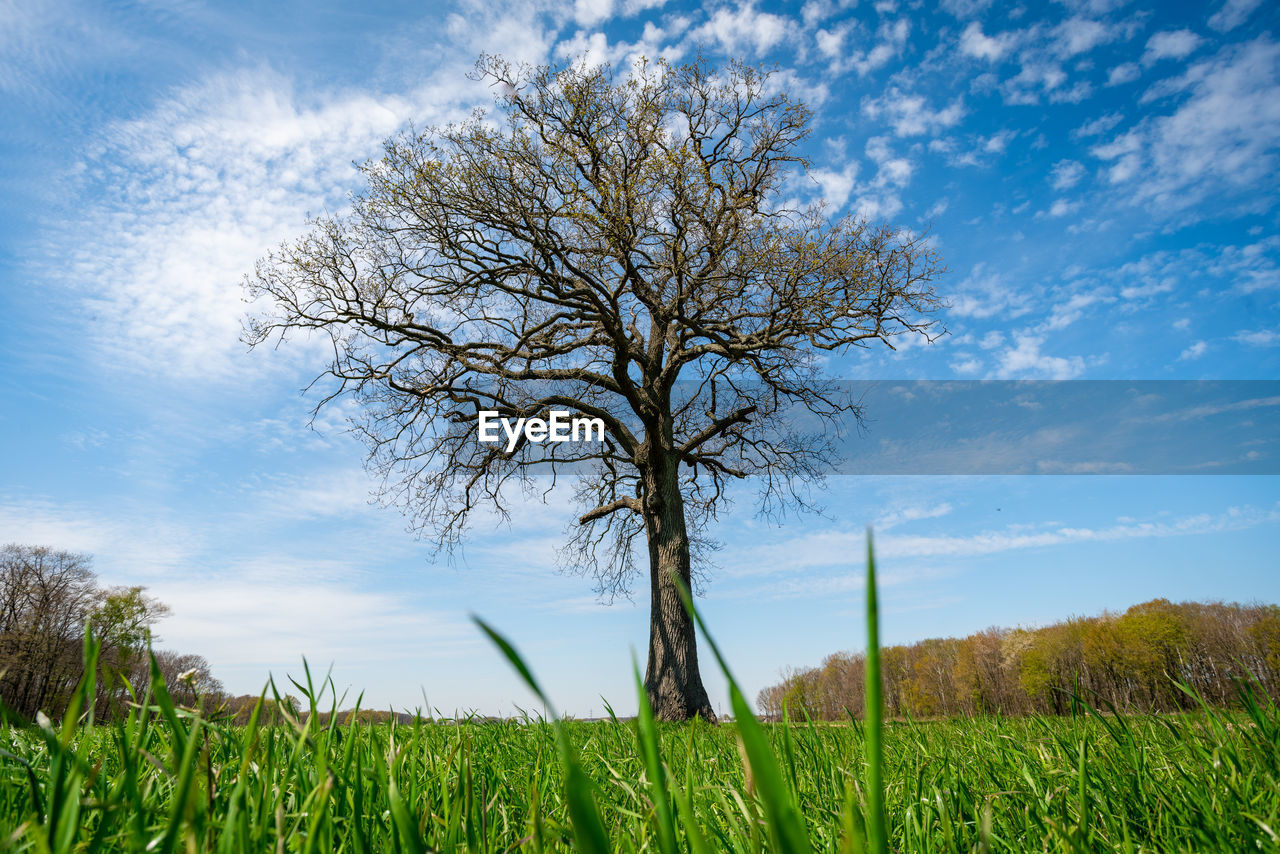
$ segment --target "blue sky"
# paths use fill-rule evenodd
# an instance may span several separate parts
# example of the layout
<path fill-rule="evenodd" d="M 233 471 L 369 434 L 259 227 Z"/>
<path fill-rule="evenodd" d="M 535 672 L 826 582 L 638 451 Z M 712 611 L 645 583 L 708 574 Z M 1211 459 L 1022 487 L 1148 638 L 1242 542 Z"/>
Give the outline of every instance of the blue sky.
<path fill-rule="evenodd" d="M 931 231 L 950 271 L 940 284 L 949 336 L 892 351 L 857 353 L 830 363 L 833 376 L 852 379 L 1280 380 L 1280 7 L 1259 2 L 845 3 L 684 5 L 658 0 L 581 0 L 575 4 L 2 3 L 0 11 L 0 464 L 0 538 L 92 552 L 104 581 L 145 585 L 174 609 L 158 629 L 164 645 L 206 655 L 232 691 L 257 691 L 267 674 L 298 673 L 301 655 L 373 704 L 509 711 L 530 697 L 466 618 L 474 610 L 515 638 L 562 707 L 577 714 L 633 708 L 628 649 L 645 645 L 647 602 L 597 604 L 588 580 L 554 573 L 554 551 L 572 510 L 560 497 L 523 503 L 508 527 L 480 517 L 461 561 L 435 565 L 395 511 L 369 504 L 372 483 L 338 407 L 307 427 L 308 401 L 298 391 L 322 367 L 324 354 L 303 343 L 249 353 L 239 341 L 243 275 L 266 250 L 303 229 L 308 215 L 341 210 L 357 185 L 353 166 L 405 123 L 445 123 L 492 99 L 465 75 L 481 51 L 534 62 L 576 55 L 625 65 L 637 55 L 776 63 L 779 81 L 814 108 L 810 176 L 789 186 L 795 198 Z M 1280 601 L 1280 484 L 1275 476 L 834 476 L 826 486 L 827 515 L 769 524 L 754 517 L 749 483 L 715 533 L 722 541 L 703 607 L 751 694 L 780 671 L 860 644 L 862 529 L 875 523 L 884 576 L 884 635 L 892 642 L 1058 619 L 1158 597 Z M 723 683 L 707 673 L 715 704 L 724 705 Z"/>

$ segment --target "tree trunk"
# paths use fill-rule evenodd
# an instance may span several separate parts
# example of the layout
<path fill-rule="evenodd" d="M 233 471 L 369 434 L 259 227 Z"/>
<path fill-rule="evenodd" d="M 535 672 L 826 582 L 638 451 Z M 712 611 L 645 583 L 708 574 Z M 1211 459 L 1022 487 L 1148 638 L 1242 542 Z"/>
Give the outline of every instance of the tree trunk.
<path fill-rule="evenodd" d="M 645 521 L 650 561 L 651 591 L 651 626 L 645 686 L 654 714 L 659 720 L 684 721 L 697 716 L 711 722 L 717 720 L 700 677 L 694 621 L 684 606 L 674 579 L 678 578 L 689 589 L 691 582 L 690 548 L 678 475 L 678 460 L 655 454 L 645 472 Z"/>

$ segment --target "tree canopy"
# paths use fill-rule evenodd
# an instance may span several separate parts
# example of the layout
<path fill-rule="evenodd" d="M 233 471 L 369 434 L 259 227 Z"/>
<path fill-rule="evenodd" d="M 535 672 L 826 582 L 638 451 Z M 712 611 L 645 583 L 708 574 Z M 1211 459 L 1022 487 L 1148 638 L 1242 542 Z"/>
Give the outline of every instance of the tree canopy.
<path fill-rule="evenodd" d="M 366 184 L 346 213 L 316 219 L 308 234 L 264 258 L 246 283 L 260 310 L 248 321 L 246 339 L 254 344 L 300 332 L 322 335 L 332 346 L 321 405 L 348 394 L 361 404 L 355 427 L 366 441 L 386 499 L 405 508 L 417 528 L 445 549 L 457 543 L 477 506 L 508 512 L 514 484 L 546 490 L 533 473 L 572 474 L 580 513 L 563 558 L 567 567 L 593 575 L 604 595 L 626 591 L 638 573 L 635 543 L 646 541 L 653 613 L 648 680 L 654 701 L 664 692 L 696 699 L 654 703 L 664 718 L 711 713 L 697 675 L 692 627 L 676 592 L 692 580 L 691 557 L 733 480 L 758 479 L 763 510 L 805 500 L 804 488 L 826 473 L 835 455 L 828 431 L 856 408 L 821 371 L 823 354 L 890 342 L 900 334 L 935 332 L 937 256 L 924 235 L 853 217 L 831 219 L 820 203 L 794 203 L 808 164 L 800 152 L 811 114 L 766 71 L 735 62 L 719 72 L 702 63 L 641 62 L 624 74 L 582 63 L 534 69 L 482 56 L 475 74 L 495 87 L 499 110 L 448 127 L 406 132 L 387 141 L 383 156 L 361 166 Z M 606 426 L 603 442 L 537 445 L 522 438 L 513 448 L 476 441 L 479 411 L 514 419 L 540 417 L 557 408 L 598 419 Z M 783 414 L 799 409 L 809 417 L 807 426 Z"/>

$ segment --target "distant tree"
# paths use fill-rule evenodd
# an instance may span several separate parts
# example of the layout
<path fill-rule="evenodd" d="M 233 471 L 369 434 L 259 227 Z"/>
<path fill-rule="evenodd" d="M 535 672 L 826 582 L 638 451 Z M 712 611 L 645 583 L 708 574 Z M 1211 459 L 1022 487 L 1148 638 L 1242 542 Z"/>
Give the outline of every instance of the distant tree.
<path fill-rule="evenodd" d="M 55 714 L 83 673 L 82 643 L 85 621 L 97 598 L 96 578 L 91 569 L 91 558 L 87 555 L 42 547 L 11 544 L 0 547 L 0 699 L 7 708 L 29 719 L 38 711 Z"/>
<path fill-rule="evenodd" d="M 693 579 L 694 557 L 733 480 L 758 477 L 763 512 L 806 501 L 805 485 L 822 476 L 834 458 L 822 425 L 857 409 L 822 377 L 820 356 L 930 331 L 939 261 L 923 236 L 852 217 L 832 222 L 819 205 L 793 210 L 787 199 L 808 164 L 799 152 L 811 115 L 765 72 L 736 63 L 717 73 L 702 64 L 639 63 L 625 79 L 586 64 L 532 69 L 485 56 L 476 73 L 500 92 L 501 115 L 389 140 L 382 158 L 362 166 L 367 185 L 347 215 L 320 218 L 308 235 L 263 259 L 246 285 L 267 307 L 246 326 L 252 345 L 298 333 L 318 333 L 333 344 L 327 374 L 335 381 L 316 408 L 346 393 L 363 405 L 357 426 L 386 491 L 442 549 L 457 543 L 474 508 L 487 504 L 507 513 L 513 487 L 534 471 L 574 472 L 581 513 L 564 555 L 564 566 L 593 576 L 603 597 L 627 592 L 636 575 L 636 542 L 646 542 L 651 616 L 645 686 L 661 719 L 715 718 L 699 674 L 695 632 L 677 591 Z M 533 446 L 522 437 L 513 449 L 476 442 L 480 410 L 511 418 L 545 417 L 553 408 L 599 419 L 606 425 L 604 442 Z M 801 433 L 779 416 L 791 406 L 812 414 L 817 427 Z"/>
<path fill-rule="evenodd" d="M 931 639 L 881 650 L 886 710 L 895 715 L 964 715 L 1078 711 L 1082 702 L 1133 712 L 1174 711 L 1199 704 L 1176 686 L 1176 680 L 1217 706 L 1238 702 L 1240 682 L 1280 700 L 1280 606 L 1209 603 L 1174 603 L 1158 598 L 1129 608 L 1125 613 L 1073 619 L 1035 629 L 989 629 L 961 639 Z M 862 708 L 862 655 L 830 655 L 821 667 L 786 671 L 781 682 L 760 690 L 758 704 L 768 714 L 777 714 L 785 705 L 827 719 L 839 719 Z"/>
<path fill-rule="evenodd" d="M 1256 669 L 1265 674 L 1265 678 L 1274 682 L 1280 682 L 1280 606 L 1272 605 L 1258 608 L 1255 621 L 1248 628 L 1248 638 L 1253 648 L 1249 650 L 1251 657 L 1256 663 Z"/>
<path fill-rule="evenodd" d="M 264 725 L 280 725 L 299 720 L 302 714 L 301 702 L 293 695 L 286 695 L 277 701 L 271 698 L 263 698 L 252 694 L 221 698 L 217 713 L 228 718 L 237 725 L 245 725 L 251 720 L 254 709 L 261 701 L 262 709 L 259 713 L 259 722 Z"/>
<path fill-rule="evenodd" d="M 143 586 L 100 588 L 88 555 L 34 546 L 11 544 L 0 547 L 0 708 L 30 719 L 39 711 L 53 717 L 60 716 L 73 689 L 85 675 L 84 638 L 88 628 L 99 644 L 96 713 L 100 716 L 122 713 L 132 699 L 130 688 L 145 690 L 150 678 L 151 626 L 170 611 L 167 606 L 145 593 Z M 209 672 L 208 663 L 199 656 L 156 650 L 155 654 L 171 691 L 183 703 L 197 694 L 221 692 L 221 686 Z M 190 670 L 189 679 L 179 677 Z"/>
<path fill-rule="evenodd" d="M 201 698 L 208 698 L 216 703 L 222 699 L 223 684 L 212 675 L 209 663 L 204 657 L 196 654 L 183 654 L 165 650 L 156 650 L 154 654 L 157 666 L 172 698 L 180 705 L 193 708 L 199 705 Z M 130 682 L 135 685 L 145 685 L 149 675 L 150 658 L 140 657 L 134 666 Z"/>

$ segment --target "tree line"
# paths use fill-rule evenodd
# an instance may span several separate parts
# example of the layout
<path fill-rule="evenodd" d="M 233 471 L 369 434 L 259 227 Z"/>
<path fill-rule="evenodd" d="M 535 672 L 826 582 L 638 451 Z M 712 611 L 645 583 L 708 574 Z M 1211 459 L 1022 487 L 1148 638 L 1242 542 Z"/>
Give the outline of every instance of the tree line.
<path fill-rule="evenodd" d="M 95 713 L 100 717 L 121 714 L 133 699 L 131 688 L 140 689 L 150 681 L 152 626 L 170 610 L 139 586 L 100 586 L 89 555 L 36 546 L 10 544 L 0 547 L 0 712 L 30 720 L 40 711 L 53 719 L 60 716 L 77 684 L 85 677 L 84 641 L 87 630 L 101 643 L 96 675 Z M 156 649 L 153 655 L 174 701 L 181 705 L 195 705 L 201 696 L 221 696 L 222 684 L 211 675 L 208 662 L 201 656 Z"/>
<path fill-rule="evenodd" d="M 961 638 L 935 638 L 881 649 L 885 712 L 894 716 L 935 717 L 1069 713 L 1078 701 L 1126 712 L 1166 712 L 1195 707 L 1198 702 L 1179 687 L 1180 682 L 1213 705 L 1229 705 L 1237 699 L 1240 680 L 1252 683 L 1271 697 L 1280 696 L 1280 605 L 1173 602 L 1157 598 L 1117 613 L 1074 618 L 1041 628 L 992 628 Z M 820 666 L 792 671 L 757 695 L 758 708 L 766 715 L 788 714 L 832 721 L 861 715 L 864 704 L 864 653 L 841 652 L 828 656 Z"/>

